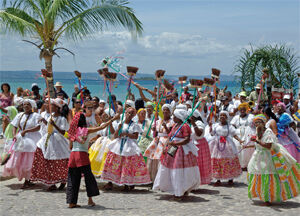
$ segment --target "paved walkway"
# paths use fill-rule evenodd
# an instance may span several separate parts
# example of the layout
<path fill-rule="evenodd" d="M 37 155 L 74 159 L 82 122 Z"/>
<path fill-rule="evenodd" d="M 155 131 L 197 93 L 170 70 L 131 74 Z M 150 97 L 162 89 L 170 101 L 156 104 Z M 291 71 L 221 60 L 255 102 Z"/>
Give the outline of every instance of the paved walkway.
<path fill-rule="evenodd" d="M 214 187 L 209 185 L 201 186 L 198 190 L 190 194 L 183 202 L 170 201 L 171 196 L 168 193 L 154 192 L 145 187 L 137 187 L 134 191 L 127 193 L 121 191 L 122 188 L 118 187 L 109 192 L 101 192 L 100 196 L 95 197 L 96 207 L 87 207 L 87 199 L 84 185 L 84 181 L 82 181 L 78 204 L 83 206 L 77 209 L 67 209 L 66 196 L 64 191 L 47 192 L 45 186 L 38 184 L 31 188 L 26 190 L 19 189 L 23 184 L 15 178 L 0 181 L 0 215 L 6 216 L 13 215 L 40 215 L 44 216 L 49 215 L 53 216 L 64 215 L 79 216 L 88 215 L 211 215 L 241 215 L 245 216 L 249 215 L 262 215 L 267 216 L 286 215 L 290 216 L 299 215 L 300 209 L 300 197 L 298 197 L 283 203 L 274 204 L 270 207 L 262 206 L 260 201 L 250 201 L 247 196 L 246 173 L 243 173 L 243 175 L 235 181 L 235 185 L 230 187 L 225 185 L 220 187 Z M 102 182 L 99 187 L 104 186 Z"/>

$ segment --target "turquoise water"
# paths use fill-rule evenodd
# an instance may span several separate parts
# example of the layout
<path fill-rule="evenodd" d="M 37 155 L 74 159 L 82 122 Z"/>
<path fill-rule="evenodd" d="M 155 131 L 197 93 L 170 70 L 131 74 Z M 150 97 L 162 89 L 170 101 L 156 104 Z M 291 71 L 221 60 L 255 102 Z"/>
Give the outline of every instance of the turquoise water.
<path fill-rule="evenodd" d="M 1 83 L 6 82 L 10 84 L 12 93 L 15 93 L 17 88 L 21 87 L 24 89 L 31 89 L 31 83 L 37 83 L 42 90 L 40 92 L 41 94 L 46 86 L 43 78 L 38 78 L 29 74 L 28 75 L 13 76 L 9 74 L 1 72 Z M 94 80 L 83 80 L 83 81 L 90 91 L 92 96 L 97 96 L 101 99 L 107 98 L 107 92 L 104 92 L 104 84 L 103 80 L 99 77 Z M 114 85 L 112 89 L 112 93 L 116 95 L 118 100 L 124 101 L 127 92 L 128 80 L 120 80 L 116 82 L 116 86 Z M 73 74 L 70 73 L 70 76 L 61 76 L 55 81 L 59 81 L 64 85 L 63 89 L 70 97 L 74 90 L 74 86 L 75 82 Z M 238 93 L 240 90 L 239 85 L 234 81 L 224 81 L 220 83 L 219 87 L 222 88 L 227 85 L 229 90 L 234 94 Z M 157 85 L 157 81 L 153 80 L 137 80 L 136 82 L 145 87 L 151 89 Z M 131 85 L 131 89 L 134 94 L 136 98 L 140 98 L 138 90 L 135 86 Z M 180 91 L 180 86 L 176 84 L 176 88 Z M 145 95 L 150 97 L 150 95 L 145 92 Z M 174 75 L 172 77 L 173 79 L 177 80 Z"/>

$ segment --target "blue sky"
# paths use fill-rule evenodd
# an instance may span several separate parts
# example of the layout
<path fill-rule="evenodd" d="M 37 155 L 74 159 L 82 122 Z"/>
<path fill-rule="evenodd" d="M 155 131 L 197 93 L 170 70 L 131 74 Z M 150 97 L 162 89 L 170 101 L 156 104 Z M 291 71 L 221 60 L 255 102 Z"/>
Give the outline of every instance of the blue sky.
<path fill-rule="evenodd" d="M 168 74 L 209 74 L 212 67 L 220 68 L 223 74 L 231 74 L 235 63 L 241 54 L 243 48 L 249 48 L 250 43 L 254 46 L 259 46 L 267 44 L 286 44 L 294 48 L 295 52 L 300 53 L 300 0 L 221 0 L 211 1 L 195 0 L 132 0 L 130 5 L 136 12 L 137 17 L 142 21 L 144 29 L 143 37 L 134 42 L 130 38 L 130 34 L 121 29 L 115 29 L 94 35 L 92 39 L 88 39 L 75 43 L 70 41 L 62 40 L 60 44 L 76 53 L 75 59 L 67 53 L 61 53 L 61 59 L 54 58 L 54 71 L 72 71 L 76 69 L 83 72 L 94 72 L 101 67 L 98 62 L 104 57 L 125 50 L 121 55 L 125 58 L 122 62 L 123 66 L 130 65 L 140 67 L 140 73 L 153 73 L 157 69 L 165 69 Z M 32 46 L 21 41 L 21 37 L 0 35 L 0 70 L 38 70 L 44 67 L 44 63 L 38 59 L 38 50 Z"/>

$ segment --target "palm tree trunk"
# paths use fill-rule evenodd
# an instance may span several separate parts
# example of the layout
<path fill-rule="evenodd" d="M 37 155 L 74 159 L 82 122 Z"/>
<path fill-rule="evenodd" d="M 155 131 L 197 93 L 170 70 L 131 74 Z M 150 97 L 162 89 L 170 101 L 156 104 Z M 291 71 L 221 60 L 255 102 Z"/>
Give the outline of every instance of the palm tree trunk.
<path fill-rule="evenodd" d="M 44 58 L 45 62 L 45 66 L 48 72 L 52 74 L 51 78 L 48 78 L 48 83 L 50 95 L 51 98 L 55 98 L 55 94 L 54 83 L 53 78 L 52 63 L 53 56 L 52 55 L 50 56 L 45 56 Z"/>

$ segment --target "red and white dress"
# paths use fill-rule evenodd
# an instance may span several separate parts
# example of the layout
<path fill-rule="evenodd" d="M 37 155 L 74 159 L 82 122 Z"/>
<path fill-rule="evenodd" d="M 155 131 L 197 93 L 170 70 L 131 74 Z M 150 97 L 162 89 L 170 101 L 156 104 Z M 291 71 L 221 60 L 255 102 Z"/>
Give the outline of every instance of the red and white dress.
<path fill-rule="evenodd" d="M 235 128 L 231 125 L 222 125 L 217 123 L 212 126 L 212 133 L 213 139 L 209 143 L 211 155 L 212 163 L 212 177 L 218 180 L 228 180 L 239 177 L 242 173 L 242 171 L 237 153 L 236 147 L 233 141 L 233 136 L 237 134 Z"/>
<path fill-rule="evenodd" d="M 131 139 L 127 137 L 121 137 L 123 138 L 118 138 L 109 143 L 106 147 L 109 149 L 102 174 L 101 179 L 112 182 L 118 185 L 140 185 L 147 184 L 151 183 L 150 177 L 143 157 L 137 143 L 137 139 Z M 132 120 L 129 124 L 123 123 L 122 131 L 127 132 L 131 134 L 138 133 L 142 132 L 141 128 L 135 123 Z"/>
<path fill-rule="evenodd" d="M 204 135 L 205 125 L 200 121 L 195 121 L 196 125 L 198 128 L 203 130 L 203 132 L 200 137 L 196 135 L 194 127 L 191 128 L 192 132 L 192 136 L 191 137 L 193 142 L 198 148 L 198 156 L 197 158 L 200 175 L 201 180 L 201 184 L 210 184 L 212 178 L 211 163 L 211 156 L 209 147 L 208 143 L 204 137 Z"/>
<path fill-rule="evenodd" d="M 160 190 L 171 194 L 177 196 L 181 196 L 185 193 L 197 188 L 200 184 L 200 175 L 198 166 L 197 155 L 198 149 L 191 140 L 188 144 L 181 146 L 177 146 L 178 148 L 173 158 L 165 151 L 161 158 L 161 164 L 159 167 L 158 171 L 153 187 L 154 190 Z M 174 141 L 180 141 L 191 134 L 191 128 L 185 123 L 174 139 Z M 174 125 L 170 134 L 171 137 L 176 132 L 180 125 Z"/>
<path fill-rule="evenodd" d="M 47 131 L 45 131 L 42 137 L 37 144 L 37 148 L 35 153 L 34 158 L 32 169 L 31 181 L 39 181 L 46 185 L 52 185 L 58 183 L 66 183 L 68 176 L 68 163 L 70 154 L 69 145 L 67 139 L 61 134 L 53 126 L 53 132 L 49 136 Z M 62 130 L 68 131 L 69 127 L 68 121 L 65 117 L 61 116 L 56 117 L 52 116 L 53 120 L 58 127 Z M 49 123 L 50 115 L 47 120 Z"/>

